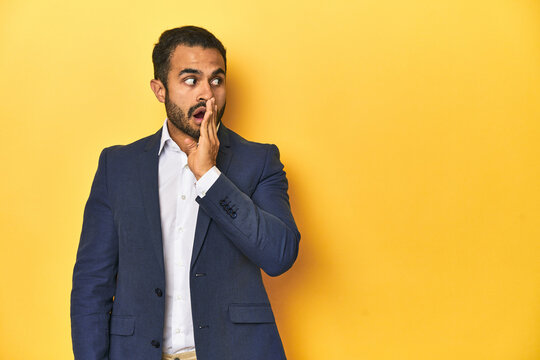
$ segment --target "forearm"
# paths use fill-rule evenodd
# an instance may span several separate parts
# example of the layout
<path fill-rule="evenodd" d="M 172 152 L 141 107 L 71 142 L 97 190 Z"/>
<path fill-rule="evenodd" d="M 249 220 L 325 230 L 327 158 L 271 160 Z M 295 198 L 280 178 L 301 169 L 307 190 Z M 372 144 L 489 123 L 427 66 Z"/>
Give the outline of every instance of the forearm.
<path fill-rule="evenodd" d="M 198 197 L 197 200 L 201 207 L 217 224 L 223 233 L 253 262 L 271 276 L 280 275 L 291 267 L 297 256 L 300 236 L 290 210 L 287 193 L 288 184 L 279 159 L 279 154 L 275 145 L 266 166 L 266 171 L 254 194 L 250 197 L 244 193 L 229 179 L 222 173 L 203 198 Z"/>

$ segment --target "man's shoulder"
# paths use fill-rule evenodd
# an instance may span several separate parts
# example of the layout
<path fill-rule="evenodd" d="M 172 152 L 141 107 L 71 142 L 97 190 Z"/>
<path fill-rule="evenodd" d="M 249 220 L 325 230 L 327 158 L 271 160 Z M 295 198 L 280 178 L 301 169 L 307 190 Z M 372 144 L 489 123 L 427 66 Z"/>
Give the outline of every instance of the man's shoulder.
<path fill-rule="evenodd" d="M 143 151 L 148 150 L 154 145 L 158 145 L 160 140 L 160 134 L 162 129 L 160 128 L 157 132 L 127 144 L 121 145 L 115 145 L 109 146 L 104 149 L 108 154 L 110 156 L 116 157 L 117 156 L 123 157 L 135 155 Z"/>
<path fill-rule="evenodd" d="M 258 150 L 263 152 L 268 151 L 268 148 L 275 146 L 274 144 L 258 142 L 254 141 L 248 140 L 234 131 L 229 128 L 224 128 L 228 136 L 228 145 L 232 146 L 233 150 L 239 150 L 243 151 L 245 150 L 249 152 Z"/>

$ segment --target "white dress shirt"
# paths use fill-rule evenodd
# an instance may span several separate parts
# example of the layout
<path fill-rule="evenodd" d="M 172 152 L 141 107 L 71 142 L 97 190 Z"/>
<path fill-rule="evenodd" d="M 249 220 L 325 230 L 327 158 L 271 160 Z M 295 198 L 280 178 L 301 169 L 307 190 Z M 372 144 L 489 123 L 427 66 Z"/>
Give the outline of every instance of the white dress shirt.
<path fill-rule="evenodd" d="M 193 350 L 195 346 L 193 330 L 189 281 L 190 265 L 199 205 L 195 200 L 197 196 L 204 197 L 209 188 L 213 185 L 221 173 L 215 166 L 207 172 L 197 181 L 188 165 L 187 156 L 179 147 L 170 136 L 166 119 L 163 126 L 160 146 L 158 154 L 159 158 L 159 196 L 166 284 L 165 299 L 165 319 L 163 335 L 163 352 L 169 354 Z"/>

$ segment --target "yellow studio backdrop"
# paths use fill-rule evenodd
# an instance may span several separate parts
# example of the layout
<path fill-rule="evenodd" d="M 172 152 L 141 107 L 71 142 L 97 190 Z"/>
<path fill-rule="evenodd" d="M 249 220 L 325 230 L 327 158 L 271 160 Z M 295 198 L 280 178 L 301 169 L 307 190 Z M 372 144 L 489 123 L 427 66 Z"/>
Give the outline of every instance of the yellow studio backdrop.
<path fill-rule="evenodd" d="M 296 266 L 279 278 L 265 278 L 289 360 L 333 359 L 499 359 L 540 360 L 540 2 L 531 0 L 408 1 L 388 0 L 299 2 L 205 1 L 4 1 L 0 2 L 1 139 L 0 356 L 2 360 L 43 359 L 71 359 L 69 304 L 72 271 L 86 202 L 102 147 L 128 143 L 157 131 L 166 117 L 163 104 L 157 102 L 148 84 L 153 75 L 151 51 L 163 30 L 183 25 L 199 25 L 215 33 L 228 49 L 228 103 L 223 122 L 248 139 L 278 144 L 289 180 L 292 209 L 303 237 Z"/>

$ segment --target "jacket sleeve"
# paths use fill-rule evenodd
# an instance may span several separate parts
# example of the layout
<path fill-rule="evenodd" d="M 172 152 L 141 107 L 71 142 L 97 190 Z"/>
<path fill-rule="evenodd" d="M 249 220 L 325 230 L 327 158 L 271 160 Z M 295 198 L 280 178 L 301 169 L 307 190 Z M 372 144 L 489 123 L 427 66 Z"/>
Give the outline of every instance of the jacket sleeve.
<path fill-rule="evenodd" d="M 278 148 L 274 145 L 267 145 L 267 150 L 264 168 L 258 183 L 251 197 L 239 190 L 237 186 L 222 173 L 202 198 L 197 196 L 196 200 L 200 206 L 217 224 L 220 228 L 242 253 L 266 272 L 269 276 L 277 276 L 288 270 L 297 258 L 300 235 L 292 215 L 287 192 L 288 188 L 288 182 L 281 162 Z"/>
<path fill-rule="evenodd" d="M 73 283 L 71 295 L 71 323 L 73 348 L 75 360 L 103 360 L 108 359 L 109 340 L 109 319 L 115 292 L 116 278 L 118 263 L 118 244 L 111 206 L 108 198 L 107 179 L 107 148 L 100 155 L 98 167 L 91 189 L 90 195 L 85 207 L 82 230 L 73 275 Z"/>

